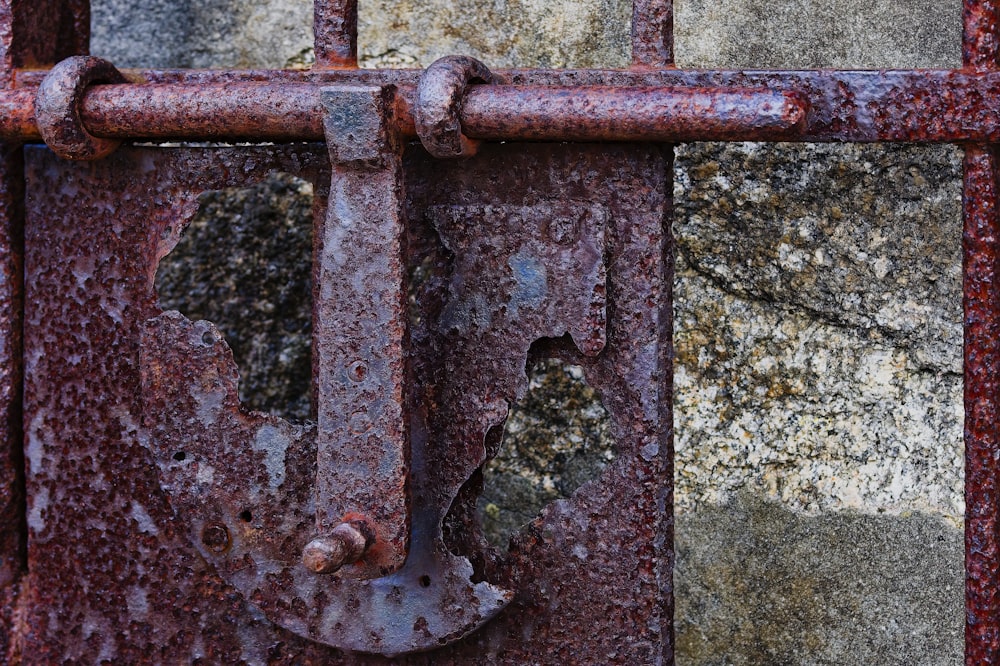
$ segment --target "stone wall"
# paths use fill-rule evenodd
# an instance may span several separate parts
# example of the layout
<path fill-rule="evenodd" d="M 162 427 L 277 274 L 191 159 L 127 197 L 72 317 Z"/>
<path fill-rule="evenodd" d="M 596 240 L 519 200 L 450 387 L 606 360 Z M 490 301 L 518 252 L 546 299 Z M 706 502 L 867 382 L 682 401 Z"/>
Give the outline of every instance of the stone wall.
<path fill-rule="evenodd" d="M 960 150 L 954 147 L 722 144 L 688 144 L 677 148 L 675 183 L 678 271 L 676 285 L 676 619 L 679 664 L 961 664 L 963 607 L 960 208 Z M 954 67 L 960 59 L 960 0 L 675 0 L 677 64 L 687 67 Z M 628 3 L 621 0 L 426 0 L 362 0 L 360 42 L 365 66 L 423 66 L 449 52 L 476 55 L 492 66 L 615 67 L 628 64 Z M 309 61 L 311 3 L 300 0 L 157 0 L 95 0 L 93 51 L 123 66 L 285 66 Z M 219 193 L 202 202 L 205 211 L 234 207 L 233 194 Z M 168 288 L 162 297 L 182 303 L 191 282 Z M 231 251 L 208 244 L 199 251 L 217 258 Z"/>

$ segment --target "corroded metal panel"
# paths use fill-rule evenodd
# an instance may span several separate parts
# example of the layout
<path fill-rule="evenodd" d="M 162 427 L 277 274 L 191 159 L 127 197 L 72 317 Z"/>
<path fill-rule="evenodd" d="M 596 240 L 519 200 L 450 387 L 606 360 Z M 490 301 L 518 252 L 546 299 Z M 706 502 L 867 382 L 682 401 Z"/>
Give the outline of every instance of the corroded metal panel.
<path fill-rule="evenodd" d="M 23 295 L 22 244 L 24 204 L 24 178 L 21 145 L 13 142 L 0 144 L 0 661 L 17 661 L 20 657 L 16 607 L 21 577 L 26 567 L 26 543 L 24 469 L 22 438 L 22 337 Z M 16 68 L 50 65 L 60 59 L 86 50 L 89 38 L 89 3 L 85 0 L 0 0 L 0 86 L 7 90 L 13 86 Z"/>
<path fill-rule="evenodd" d="M 87 165 L 69 164 L 42 149 L 29 149 L 26 254 L 27 331 L 25 410 L 29 540 L 27 593 L 21 600 L 23 650 L 29 662 L 50 663 L 68 659 L 92 664 L 106 658 L 121 663 L 184 663 L 200 657 L 216 663 L 266 662 L 268 650 L 280 640 L 272 626 L 242 600 L 200 556 L 188 534 L 202 527 L 202 516 L 177 515 L 164 496 L 150 453 L 141 445 L 144 431 L 139 356 L 140 333 L 148 320 L 159 315 L 152 284 L 156 263 L 176 241 L 186 220 L 195 212 L 200 191 L 250 182 L 274 168 L 314 179 L 325 162 L 322 149 L 122 150 L 109 160 Z M 173 368 L 181 376 L 187 368 Z"/>
<path fill-rule="evenodd" d="M 14 617 L 18 583 L 25 566 L 25 543 L 21 397 L 22 363 L 22 327 L 23 288 L 22 275 L 23 173 L 20 147 L 0 143 L 0 655 L 10 655 L 14 644 Z"/>
<path fill-rule="evenodd" d="M 669 153 L 652 146 L 502 145 L 464 162 L 437 162 L 417 147 L 407 148 L 403 159 L 411 394 L 406 398 L 412 459 L 413 551 L 399 574 L 364 584 L 330 573 L 321 614 L 292 582 L 317 576 L 301 566 L 301 548 L 314 533 L 315 430 L 239 408 L 236 369 L 225 343 L 211 324 L 159 311 L 153 289 L 154 270 L 194 212 L 199 191 L 247 183 L 275 168 L 313 180 L 321 191 L 329 177 L 324 148 L 124 149 L 105 160 L 84 165 L 64 163 L 42 148 L 28 151 L 26 406 L 30 545 L 24 645 L 39 660 L 191 660 L 269 662 L 384 663 L 385 658 L 342 652 L 295 635 L 313 635 L 308 623 L 350 616 L 365 603 L 343 590 L 387 593 L 381 607 L 386 621 L 400 617 L 392 595 L 461 615 L 469 603 L 436 596 L 441 563 L 467 562 L 447 575 L 512 592 L 506 608 L 479 630 L 447 647 L 395 660 L 399 663 L 647 663 L 670 658 L 671 487 Z M 579 363 L 608 408 L 619 453 L 600 478 L 548 507 L 501 551 L 485 543 L 475 512 L 480 467 L 495 451 L 507 409 L 525 392 L 528 351 Z M 423 651 L 458 637 L 437 634 L 429 613 L 395 629 Z M 253 594 L 241 581 L 263 565 L 276 585 Z M 307 619 L 281 627 L 267 618 L 293 613 Z M 351 649 L 388 651 L 361 638 Z"/>

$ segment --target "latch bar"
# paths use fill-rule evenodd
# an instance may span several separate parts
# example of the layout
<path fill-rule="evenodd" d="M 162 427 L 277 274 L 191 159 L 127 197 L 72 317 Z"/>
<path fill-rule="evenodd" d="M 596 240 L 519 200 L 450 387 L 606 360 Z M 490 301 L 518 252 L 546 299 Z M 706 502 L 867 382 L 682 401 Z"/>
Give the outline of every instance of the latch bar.
<path fill-rule="evenodd" d="M 404 389 L 407 385 L 405 353 L 407 318 L 403 257 L 402 152 L 392 124 L 394 88 L 360 87 L 332 89 L 323 93 L 333 172 L 327 214 L 318 234 L 314 345 L 318 417 L 316 490 L 318 539 L 309 545 L 303 559 L 316 573 L 328 573 L 361 559 L 347 574 L 371 579 L 397 570 L 405 560 L 409 535 L 409 450 Z M 354 539 L 362 543 L 350 553 Z M 364 553 L 365 541 L 373 551 Z"/>
<path fill-rule="evenodd" d="M 586 72 L 499 71 L 497 77 L 513 84 L 470 85 L 459 110 L 464 132 L 471 138 L 505 140 L 602 141 L 784 140 L 796 141 L 1000 142 L 1000 73 L 944 70 L 908 71 L 762 71 L 634 70 Z M 396 84 L 400 101 L 396 124 L 403 138 L 415 138 L 416 85 L 420 71 L 341 72 L 328 70 L 303 74 L 284 72 L 220 72 L 216 73 L 130 72 L 128 76 L 169 82 L 91 86 L 82 97 L 80 117 L 94 136 L 120 139 L 193 140 L 323 141 L 320 95 L 322 87 Z M 29 87 L 0 94 L 0 140 L 38 141 L 41 137 L 35 118 L 35 90 Z M 37 74 L 22 74 L 21 84 L 38 83 Z"/>

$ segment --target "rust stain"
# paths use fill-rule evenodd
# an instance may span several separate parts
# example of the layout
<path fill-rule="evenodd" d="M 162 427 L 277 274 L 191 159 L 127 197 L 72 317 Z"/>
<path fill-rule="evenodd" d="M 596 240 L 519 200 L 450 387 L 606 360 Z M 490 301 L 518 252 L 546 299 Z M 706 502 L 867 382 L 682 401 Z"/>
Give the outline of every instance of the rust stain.
<path fill-rule="evenodd" d="M 26 647 L 47 658 L 191 660 L 198 655 L 232 661 L 267 646 L 267 660 L 323 659 L 338 663 L 382 663 L 378 657 L 342 656 L 295 633 L 361 652 L 396 653 L 437 648 L 433 663 L 520 663 L 613 654 L 612 663 L 646 663 L 669 651 L 670 513 L 663 510 L 670 477 L 670 421 L 661 383 L 669 376 L 669 310 L 648 306 L 669 296 L 670 274 L 664 186 L 670 162 L 657 147 L 486 146 L 480 156 L 461 162 L 435 162 L 417 147 L 405 151 L 403 164 L 406 271 L 424 270 L 410 324 L 411 394 L 404 400 L 409 418 L 413 507 L 410 554 L 398 572 L 366 580 L 335 574 L 318 576 L 301 564 L 302 547 L 316 534 L 317 431 L 240 409 L 232 356 L 213 325 L 156 310 L 151 277 L 203 189 L 230 186 L 277 169 L 306 176 L 323 189 L 323 149 L 121 149 L 106 160 L 75 166 L 38 149 L 30 151 L 29 181 L 33 190 L 63 193 L 30 200 L 27 417 L 28 432 L 31 544 Z M 605 397 L 621 453 L 602 478 L 552 506 L 502 553 L 485 543 L 474 516 L 478 468 L 495 452 L 494 430 L 525 389 L 527 349 L 540 338 L 551 340 L 551 353 L 585 366 L 588 382 Z M 54 560 L 78 562 L 78 575 L 63 577 L 42 564 Z M 577 628 L 598 621 L 603 629 L 595 635 Z M 68 639 L 87 626 L 87 640 Z M 500 615 L 462 639 L 505 605 Z M 427 663 L 418 655 L 397 663 Z"/>
<path fill-rule="evenodd" d="M 120 149 L 102 161 L 72 165 L 39 148 L 27 149 L 28 197 L 23 197 L 21 149 L 7 143 L 0 171 L 0 407 L 1 649 L 33 660 L 378 664 L 416 649 L 435 652 L 394 658 L 393 663 L 672 663 L 672 538 L 670 150 L 648 142 L 736 140 L 968 142 L 965 180 L 965 271 L 967 502 L 967 664 L 1000 663 L 1000 520 L 997 497 L 999 319 L 997 194 L 1000 84 L 997 0 L 966 0 L 962 71 L 687 71 L 671 69 L 671 0 L 634 1 L 633 68 L 626 71 L 489 71 L 477 61 L 450 59 L 425 72 L 356 70 L 357 3 L 353 0 L 315 2 L 317 67 L 311 72 L 130 71 L 119 80 L 110 66 L 77 59 L 49 72 L 31 70 L 86 51 L 89 29 L 87 2 L 2 3 L 0 16 L 0 138 L 13 142 L 45 140 L 65 158 L 103 158 L 122 140 L 328 141 L 327 149 L 314 145 L 214 149 Z M 213 325 L 157 309 L 152 276 L 204 190 L 244 184 L 274 169 L 299 174 L 319 188 L 316 317 L 318 424 L 299 426 L 240 406 L 233 355 Z M 609 411 L 620 455 L 598 480 L 550 506 L 502 551 L 481 536 L 475 510 L 483 466 L 495 453 L 507 408 L 523 395 L 529 347 L 582 366 Z M 26 201 L 24 300 L 22 304 L 20 202 Z M 468 157 L 441 163 L 407 140 L 419 136 L 432 154 Z M 24 363 L 24 462 L 21 447 L 21 359 Z M 524 141 L 610 142 L 602 145 L 518 144 Z M 305 548 L 316 538 L 325 549 L 314 562 Z"/>

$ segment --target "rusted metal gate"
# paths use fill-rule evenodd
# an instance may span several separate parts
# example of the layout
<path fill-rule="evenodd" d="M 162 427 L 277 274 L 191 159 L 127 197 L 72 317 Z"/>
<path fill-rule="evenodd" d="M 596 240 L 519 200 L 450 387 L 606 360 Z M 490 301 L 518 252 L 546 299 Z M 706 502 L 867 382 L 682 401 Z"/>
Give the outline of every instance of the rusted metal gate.
<path fill-rule="evenodd" d="M 0 136 L 5 142 L 0 165 L 0 422 L 2 649 L 10 662 L 221 663 L 671 663 L 672 654 L 671 240 L 671 142 L 698 140 L 958 142 L 966 147 L 964 256 L 967 485 L 967 664 L 1000 663 L 1000 479 L 1000 218 L 997 189 L 1000 116 L 1000 0 L 966 0 L 963 68 L 955 71 L 687 71 L 672 69 L 670 0 L 634 1 L 632 68 L 619 71 L 492 71 L 469 58 L 446 58 L 424 71 L 365 71 L 356 68 L 356 2 L 316 1 L 316 66 L 310 71 L 124 71 L 87 56 L 89 9 L 86 0 L 0 2 Z M 233 356 L 214 326 L 159 309 L 153 283 L 157 262 L 173 247 L 205 190 L 254 182 L 277 169 L 315 183 L 314 425 L 301 426 L 239 407 Z M 549 507 L 500 553 L 483 539 L 474 510 L 484 462 L 495 454 L 507 409 L 525 392 L 528 355 L 557 357 L 580 365 L 608 408 L 620 455 L 597 481 Z M 158 140 L 274 142 L 256 146 L 150 147 Z"/>

